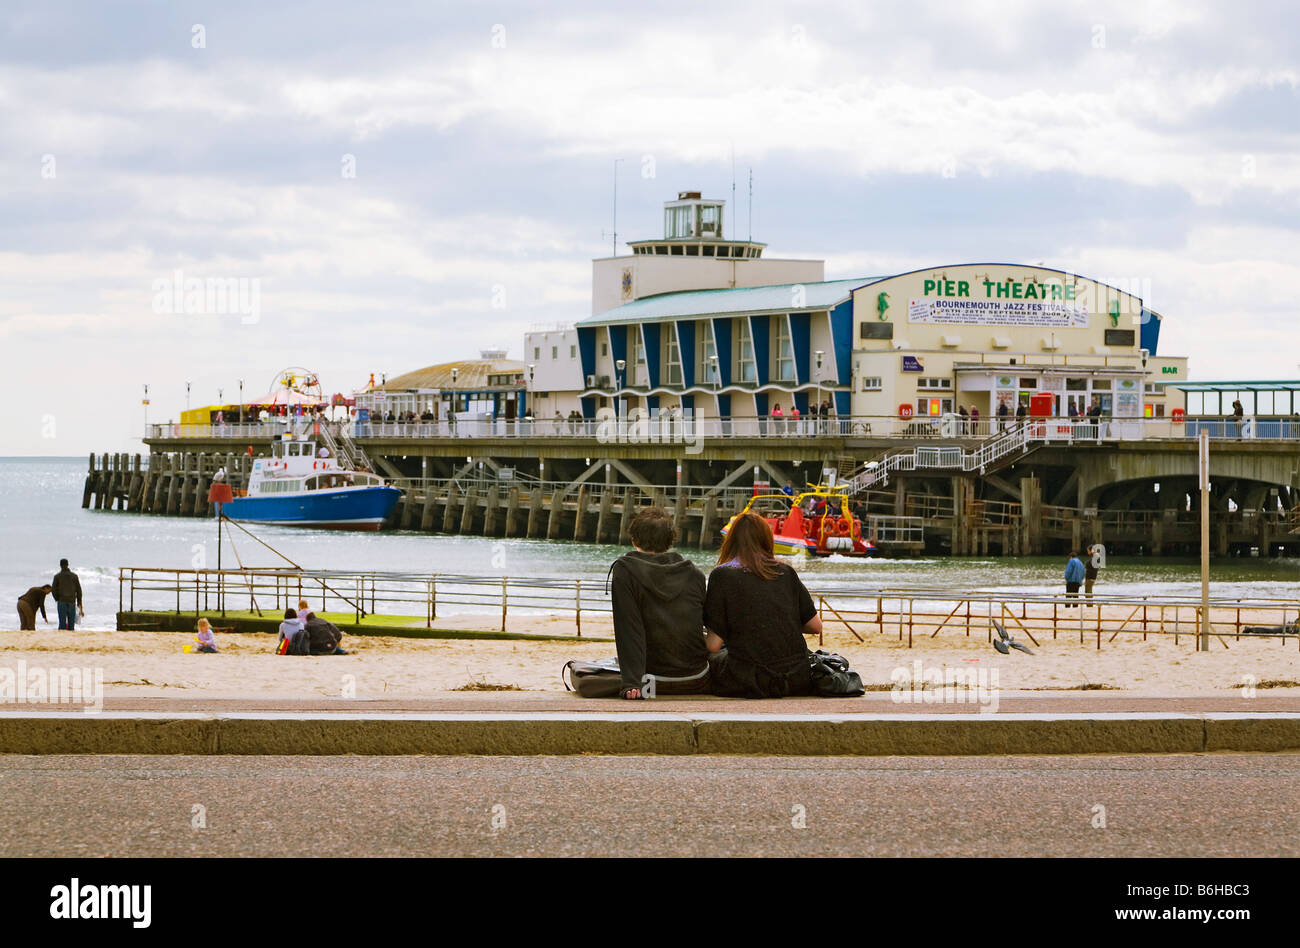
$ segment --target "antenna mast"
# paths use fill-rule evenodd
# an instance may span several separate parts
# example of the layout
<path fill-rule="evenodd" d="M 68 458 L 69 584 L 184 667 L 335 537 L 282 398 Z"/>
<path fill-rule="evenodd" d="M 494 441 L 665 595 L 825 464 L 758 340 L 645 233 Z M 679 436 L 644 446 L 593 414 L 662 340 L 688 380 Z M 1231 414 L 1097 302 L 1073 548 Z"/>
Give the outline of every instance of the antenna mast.
<path fill-rule="evenodd" d="M 752 243 L 752 210 L 753 184 L 752 165 L 749 169 L 748 183 L 749 187 L 749 205 L 748 212 L 749 234 L 748 240 Z"/>
<path fill-rule="evenodd" d="M 620 158 L 615 158 L 614 163 L 613 196 L 613 256 L 617 256 L 617 176 L 618 164 L 624 159 Z"/>

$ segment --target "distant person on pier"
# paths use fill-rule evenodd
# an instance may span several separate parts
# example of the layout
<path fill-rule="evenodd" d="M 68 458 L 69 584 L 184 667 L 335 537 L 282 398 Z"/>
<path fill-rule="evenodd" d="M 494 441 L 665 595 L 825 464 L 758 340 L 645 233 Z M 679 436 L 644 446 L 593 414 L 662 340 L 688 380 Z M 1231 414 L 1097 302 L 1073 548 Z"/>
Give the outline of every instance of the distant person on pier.
<path fill-rule="evenodd" d="M 964 435 L 967 433 L 969 424 L 969 413 L 964 405 L 958 405 L 959 427 L 958 431 L 959 435 Z"/>
<path fill-rule="evenodd" d="M 971 433 L 974 436 L 978 436 L 979 432 L 978 428 L 980 417 L 980 413 L 977 407 L 972 406 L 970 411 Z"/>
<path fill-rule="evenodd" d="M 1067 563 L 1064 574 L 1066 590 L 1067 603 L 1066 607 L 1077 607 L 1078 591 L 1086 576 L 1086 570 L 1076 551 L 1071 551 Z"/>
<path fill-rule="evenodd" d="M 1232 416 L 1235 427 L 1236 437 L 1240 439 L 1242 437 L 1244 416 L 1244 410 L 1240 400 L 1234 400 L 1232 404 L 1233 409 Z"/>
<path fill-rule="evenodd" d="M 779 403 L 775 403 L 771 411 L 771 429 L 772 433 L 784 433 L 784 413 Z"/>
<path fill-rule="evenodd" d="M 69 569 L 69 562 L 66 558 L 60 560 L 60 572 L 54 576 L 51 585 L 51 591 L 56 603 L 60 630 L 75 630 L 75 624 L 79 611 L 81 619 L 85 617 L 82 590 L 78 576 Z"/>
<path fill-rule="evenodd" d="M 618 558 L 610 567 L 615 640 L 622 680 L 620 695 L 626 699 L 641 699 L 660 694 L 706 694 L 710 693 L 709 664 L 705 643 L 703 614 L 706 585 L 704 574 L 691 562 L 670 549 L 678 538 L 672 519 L 662 508 L 652 507 L 639 512 L 628 527 L 634 550 Z"/>
<path fill-rule="evenodd" d="M 1005 430 L 1010 416 L 1010 410 L 1007 402 L 1001 402 L 998 407 L 997 412 L 999 430 Z"/>
<path fill-rule="evenodd" d="M 35 615 L 38 610 L 44 622 L 49 623 L 45 608 L 45 599 L 52 591 L 51 585 L 47 584 L 42 586 L 30 588 L 24 595 L 18 598 L 17 607 L 20 623 L 20 630 L 35 630 Z"/>
<path fill-rule="evenodd" d="M 821 633 L 821 621 L 811 597 L 792 567 L 775 559 L 772 529 L 762 517 L 747 512 L 734 519 L 721 547 L 718 563 L 710 575 L 705 602 L 705 623 L 710 630 L 706 640 L 714 695 L 761 698 L 807 695 L 814 694 L 808 647 L 802 636 Z"/>
<path fill-rule="evenodd" d="M 1015 415 L 1017 423 L 1019 423 L 1023 421 L 1027 415 L 1028 411 L 1027 402 L 1023 401 L 1019 402 Z"/>

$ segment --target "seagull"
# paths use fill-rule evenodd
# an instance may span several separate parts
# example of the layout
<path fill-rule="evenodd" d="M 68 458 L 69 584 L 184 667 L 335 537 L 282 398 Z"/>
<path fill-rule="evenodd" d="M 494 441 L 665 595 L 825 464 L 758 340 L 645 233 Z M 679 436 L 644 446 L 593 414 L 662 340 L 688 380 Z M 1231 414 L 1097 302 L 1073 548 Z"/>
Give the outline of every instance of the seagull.
<path fill-rule="evenodd" d="M 994 640 L 993 644 L 996 650 L 1002 654 L 1009 655 L 1012 648 L 1019 650 L 1027 654 L 1034 654 L 1030 648 L 1012 638 L 1001 624 L 995 620 L 992 620 L 999 637 L 999 639 Z"/>

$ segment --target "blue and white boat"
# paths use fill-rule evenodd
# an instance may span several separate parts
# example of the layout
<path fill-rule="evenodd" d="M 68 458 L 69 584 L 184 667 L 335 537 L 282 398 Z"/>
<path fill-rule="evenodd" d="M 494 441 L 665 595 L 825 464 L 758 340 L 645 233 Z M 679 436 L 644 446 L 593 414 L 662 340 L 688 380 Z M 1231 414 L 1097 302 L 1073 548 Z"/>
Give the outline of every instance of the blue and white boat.
<path fill-rule="evenodd" d="M 376 474 L 344 467 L 309 440 L 277 440 L 272 444 L 272 457 L 255 459 L 246 492 L 224 505 L 225 516 L 237 521 L 289 526 L 378 531 L 403 492 L 386 484 Z"/>

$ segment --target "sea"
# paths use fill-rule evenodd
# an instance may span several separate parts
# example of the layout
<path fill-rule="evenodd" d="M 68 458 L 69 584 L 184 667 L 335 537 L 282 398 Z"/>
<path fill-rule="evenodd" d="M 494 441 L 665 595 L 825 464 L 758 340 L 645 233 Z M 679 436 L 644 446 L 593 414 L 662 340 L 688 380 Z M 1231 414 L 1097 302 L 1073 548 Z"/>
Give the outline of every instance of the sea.
<path fill-rule="evenodd" d="M 87 458 L 39 458 L 0 458 L 0 587 L 7 591 L 13 612 L 0 628 L 17 628 L 16 599 L 30 587 L 51 581 L 61 558 L 67 558 L 82 582 L 86 614 L 82 627 L 91 630 L 113 630 L 118 606 L 120 570 L 124 567 L 195 568 L 216 566 L 216 520 L 81 509 Z M 561 541 L 444 536 L 401 531 L 358 533 L 260 526 L 253 528 L 257 536 L 303 568 L 419 572 L 529 579 L 549 577 L 604 581 L 611 562 L 628 548 Z M 834 557 L 794 561 L 809 588 L 939 586 L 959 591 L 1062 592 L 1064 560 L 1057 557 L 927 557 L 862 560 Z M 1211 593 L 1214 597 L 1292 599 L 1300 603 L 1300 558 L 1216 557 L 1211 566 Z M 1119 595 L 1199 595 L 1199 560 L 1110 556 L 1099 580 L 1098 591 Z M 222 566 L 286 566 L 283 560 L 235 530 L 235 548 L 225 541 Z M 716 552 L 683 549 L 683 553 L 706 571 L 716 562 Z M 52 599 L 46 613 L 56 622 Z"/>

